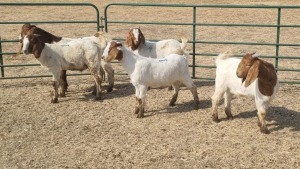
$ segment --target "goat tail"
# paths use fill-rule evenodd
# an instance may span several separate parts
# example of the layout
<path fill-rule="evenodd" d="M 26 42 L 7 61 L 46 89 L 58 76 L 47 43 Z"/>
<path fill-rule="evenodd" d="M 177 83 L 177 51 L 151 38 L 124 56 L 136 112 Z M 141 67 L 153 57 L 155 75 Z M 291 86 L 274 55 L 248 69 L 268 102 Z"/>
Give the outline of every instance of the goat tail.
<path fill-rule="evenodd" d="M 216 61 L 216 63 L 217 65 L 220 60 L 224 60 L 228 58 L 233 57 L 233 53 L 231 51 L 227 51 L 222 53 L 221 53 L 217 56 Z"/>
<path fill-rule="evenodd" d="M 180 54 L 182 55 L 188 60 L 189 53 L 186 51 L 187 43 L 188 43 L 188 39 L 186 37 L 182 37 L 181 40 L 182 41 L 181 44 L 181 53 Z"/>
<path fill-rule="evenodd" d="M 186 37 L 182 37 L 181 40 L 182 41 L 181 44 L 181 49 L 184 50 L 186 49 L 188 40 Z"/>

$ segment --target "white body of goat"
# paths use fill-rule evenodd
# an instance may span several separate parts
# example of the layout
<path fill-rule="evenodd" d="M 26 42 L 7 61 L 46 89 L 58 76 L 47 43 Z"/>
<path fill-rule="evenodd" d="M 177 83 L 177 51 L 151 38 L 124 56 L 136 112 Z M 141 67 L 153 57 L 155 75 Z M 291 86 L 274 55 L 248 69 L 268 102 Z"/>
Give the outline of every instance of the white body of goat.
<path fill-rule="evenodd" d="M 196 108 L 198 108 L 199 100 L 196 87 L 193 82 L 190 76 L 188 69 L 188 64 L 186 59 L 181 55 L 175 54 L 171 54 L 159 59 L 148 58 L 134 54 L 132 50 L 128 48 L 123 46 L 120 42 L 111 41 L 105 49 L 103 55 L 104 59 L 109 62 L 114 59 L 118 59 L 130 77 L 131 81 L 135 88 L 135 95 L 139 104 L 136 108 L 137 117 L 140 118 L 144 116 L 144 110 L 145 98 L 148 87 L 154 87 L 167 86 L 172 85 L 175 92 L 170 102 L 169 106 L 174 106 L 177 99 L 180 84 L 186 85 L 191 91 L 193 95 L 194 99 L 196 103 Z"/>
<path fill-rule="evenodd" d="M 96 43 L 92 43 L 91 41 L 81 40 L 71 40 L 66 43 L 62 43 L 48 44 L 46 43 L 44 48 L 42 51 L 41 55 L 37 60 L 44 66 L 45 66 L 53 71 L 58 68 L 58 69 L 69 70 L 77 70 L 81 71 L 87 69 L 89 65 L 90 66 L 93 67 L 94 65 L 98 67 L 101 61 L 98 56 L 99 55 L 100 55 L 97 50 L 98 50 Z"/>
<path fill-rule="evenodd" d="M 61 78 L 62 70 L 77 70 L 81 71 L 88 68 L 93 76 L 96 84 L 97 98 L 100 98 L 101 86 L 102 80 L 102 76 L 100 72 L 101 62 L 101 56 L 102 52 L 96 43 L 90 40 L 79 39 L 71 40 L 66 43 L 56 43 L 52 44 L 44 43 L 38 40 L 38 35 L 33 34 L 29 34 L 24 37 L 23 44 L 23 50 L 25 54 L 31 53 L 35 55 L 36 59 L 44 66 L 48 68 L 53 75 L 54 86 L 55 92 L 54 98 L 51 99 L 51 102 L 56 103 L 58 98 L 58 86 L 62 85 L 63 86 L 63 82 Z M 62 92 L 61 96 L 65 94 L 64 88 L 62 87 Z"/>
<path fill-rule="evenodd" d="M 181 54 L 182 49 L 186 48 L 181 43 L 176 40 L 172 39 L 168 39 L 166 40 L 162 40 L 157 42 L 145 41 L 145 43 L 144 44 L 140 44 L 138 49 L 133 51 L 135 54 L 147 57 L 155 58 L 159 58 L 172 54 Z M 187 54 L 186 54 L 183 56 L 187 58 Z M 185 43 L 184 41 L 183 43 Z"/>
<path fill-rule="evenodd" d="M 190 76 L 187 70 L 188 66 L 187 60 L 181 57 L 182 55 L 175 54 L 171 54 L 159 59 L 146 58 L 142 58 L 142 57 L 134 54 L 129 50 L 127 48 L 123 48 L 122 50 L 125 56 L 120 62 L 130 77 L 132 85 L 144 85 L 150 87 L 158 87 L 170 85 L 177 81 L 190 81 Z"/>
<path fill-rule="evenodd" d="M 94 36 L 90 36 L 79 38 L 78 37 L 79 41 L 81 39 L 86 40 L 90 40 L 98 44 L 99 50 L 100 48 L 101 52 L 103 51 L 107 44 L 111 39 L 110 35 L 104 32 L 97 32 Z M 112 67 L 111 63 L 105 62 L 107 61 L 102 60 L 101 63 L 101 68 L 103 68 L 107 74 L 108 78 L 108 81 L 109 85 L 107 91 L 110 92 L 113 90 L 114 82 L 114 70 Z M 65 38 L 63 37 L 61 41 L 57 42 L 61 44 L 63 44 L 61 45 L 67 44 L 71 41 L 76 40 L 75 38 Z"/>
<path fill-rule="evenodd" d="M 265 133 L 270 133 L 266 126 L 265 121 L 266 112 L 269 106 L 270 101 L 272 100 L 277 92 L 279 87 L 275 69 L 272 68 L 271 64 L 249 55 L 250 54 L 245 55 L 242 59 L 238 58 L 231 57 L 226 53 L 222 53 L 217 57 L 216 62 L 217 70 L 216 68 L 215 91 L 212 97 L 212 102 L 213 120 L 217 122 L 219 121 L 218 118 L 217 107 L 221 99 L 224 97 L 225 111 L 228 119 L 232 119 L 231 108 L 231 102 L 233 95 L 237 95 L 250 96 L 255 98 L 255 102 L 258 112 L 257 112 L 259 120 L 258 123 L 262 132 Z M 246 57 L 255 59 L 263 65 L 267 64 L 270 68 L 271 73 L 268 77 L 264 77 L 259 75 L 259 70 L 254 70 L 257 68 L 253 68 L 253 71 L 258 71 L 257 76 L 253 79 L 251 83 L 247 84 L 247 80 L 245 81 L 247 77 L 243 77 L 242 76 L 243 80 L 237 76 L 241 70 L 243 66 L 240 61 Z M 270 83 L 265 86 L 260 87 L 259 81 L 270 80 L 266 78 L 271 78 Z M 262 94 L 259 88 L 263 89 L 263 87 L 270 90 L 269 94 Z M 250 76 L 250 71 L 246 70 L 246 75 Z M 246 63 L 248 67 L 248 69 L 251 67 L 250 63 Z"/>
<path fill-rule="evenodd" d="M 188 55 L 185 51 L 186 46 L 187 44 L 187 40 L 186 38 L 182 38 L 182 43 L 174 39 L 169 39 L 163 40 L 156 42 L 146 41 L 144 36 L 140 29 L 138 28 L 134 28 L 129 31 L 126 41 L 126 45 L 133 50 L 136 55 L 140 55 L 145 57 L 158 58 L 166 56 L 170 54 L 175 54 L 184 55 L 187 59 Z"/>

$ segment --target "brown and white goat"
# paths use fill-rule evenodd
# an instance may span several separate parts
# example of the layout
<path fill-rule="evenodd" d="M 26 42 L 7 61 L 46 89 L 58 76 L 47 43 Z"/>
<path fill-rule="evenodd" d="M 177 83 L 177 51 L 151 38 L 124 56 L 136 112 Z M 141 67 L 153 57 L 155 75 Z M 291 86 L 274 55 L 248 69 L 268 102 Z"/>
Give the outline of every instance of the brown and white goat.
<path fill-rule="evenodd" d="M 146 57 L 156 58 L 160 58 L 170 54 L 179 54 L 181 55 L 183 50 L 184 51 L 185 51 L 187 44 L 187 40 L 186 38 L 182 38 L 182 43 L 174 39 L 161 40 L 161 41 L 156 42 L 146 41 L 144 36 L 140 28 L 131 28 L 128 33 L 125 44 L 136 54 L 139 55 Z M 184 56 L 187 58 L 188 54 L 184 52 Z"/>
<path fill-rule="evenodd" d="M 161 58 L 168 55 L 172 54 L 176 54 L 183 55 L 187 60 L 188 58 L 188 54 L 185 50 L 187 45 L 188 40 L 186 38 L 182 38 L 182 43 L 174 39 L 169 39 L 163 40 L 156 42 L 146 41 L 144 36 L 140 28 L 131 28 L 128 33 L 128 35 L 125 42 L 126 46 L 130 48 L 136 55 L 153 58 Z M 172 90 L 172 86 L 169 86 L 168 90 Z"/>
<path fill-rule="evenodd" d="M 217 109 L 220 101 L 224 96 L 225 112 L 229 120 L 233 118 L 231 111 L 231 102 L 233 95 L 242 95 L 251 96 L 255 98 L 255 102 L 257 110 L 258 118 L 258 124 L 261 132 L 266 134 L 270 133 L 267 127 L 265 120 L 266 115 L 270 102 L 275 96 L 278 90 L 279 86 L 277 75 L 275 69 L 273 65 L 261 59 L 254 55 L 254 53 L 244 55 L 242 59 L 229 56 L 229 53 L 222 53 L 217 57 L 216 62 L 217 70 L 216 68 L 215 91 L 212 97 L 212 116 L 214 121 L 219 122 Z"/>
<path fill-rule="evenodd" d="M 62 70 L 77 70 L 81 71 L 87 69 L 89 69 L 94 79 L 96 86 L 96 98 L 100 99 L 102 76 L 100 72 L 101 62 L 101 54 L 103 53 L 95 42 L 88 40 L 81 39 L 77 39 L 71 40 L 64 44 L 58 43 L 51 44 L 45 43 L 41 40 L 41 36 L 37 34 L 33 34 L 34 30 L 29 30 L 26 34 L 23 39 L 23 45 L 22 49 L 25 54 L 33 54 L 38 61 L 44 66 L 48 68 L 53 75 L 54 98 L 52 94 L 51 103 L 58 103 L 58 88 L 61 87 L 61 95 L 65 95 L 64 80 L 63 82 L 61 78 L 62 74 Z"/>
<path fill-rule="evenodd" d="M 58 36 L 52 34 L 40 28 L 35 25 L 28 24 L 24 24 L 21 29 L 20 35 L 19 36 L 19 40 L 21 44 L 20 50 L 19 50 L 17 54 L 19 54 L 22 48 L 22 44 L 23 38 L 26 34 L 30 30 L 33 34 L 37 34 L 41 37 L 38 38 L 44 43 L 67 43 L 67 42 L 75 39 L 71 38 L 65 38 Z M 81 38 L 79 39 L 88 39 L 96 42 L 98 45 L 100 49 L 104 49 L 107 43 L 111 38 L 109 37 L 111 36 L 104 32 L 97 32 L 95 35 Z M 110 63 L 107 63 L 103 61 L 101 63 L 101 68 L 100 70 L 103 75 L 104 73 L 104 69 L 106 73 L 107 71 L 109 85 L 107 91 L 109 92 L 113 90 L 114 82 L 114 71 Z M 68 85 L 66 73 L 66 70 L 62 70 L 62 80 L 64 81 L 64 85 L 65 91 L 67 91 Z"/>
<path fill-rule="evenodd" d="M 186 59 L 182 55 L 176 54 L 171 54 L 167 55 L 163 58 L 157 59 L 149 58 L 134 54 L 132 50 L 124 46 L 120 42 L 112 41 L 108 43 L 108 44 L 103 53 L 103 57 L 105 61 L 109 62 L 115 59 L 119 60 L 121 64 L 130 77 L 131 82 L 135 88 L 135 94 L 137 101 L 137 106 L 135 112 L 138 118 L 144 117 L 144 111 L 145 100 L 146 94 L 148 87 L 157 87 L 168 86 L 172 85 L 174 89 L 174 93 L 169 105 L 174 106 L 177 99 L 179 90 L 180 84 L 183 84 L 189 88 L 193 96 L 195 104 L 195 108 L 198 109 L 199 104 L 199 100 L 197 92 L 197 88 L 190 76 L 188 68 L 188 63 Z"/>

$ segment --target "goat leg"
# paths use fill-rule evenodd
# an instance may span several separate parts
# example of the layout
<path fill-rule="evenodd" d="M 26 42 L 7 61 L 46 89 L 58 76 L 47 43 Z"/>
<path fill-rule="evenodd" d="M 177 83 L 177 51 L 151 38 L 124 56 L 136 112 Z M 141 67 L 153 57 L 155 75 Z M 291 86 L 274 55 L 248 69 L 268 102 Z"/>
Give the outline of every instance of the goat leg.
<path fill-rule="evenodd" d="M 258 111 L 258 126 L 260 127 L 260 131 L 265 134 L 270 134 L 270 132 L 267 127 L 266 124 L 265 120 L 266 114 L 266 112 L 264 111 Z"/>
<path fill-rule="evenodd" d="M 139 98 L 137 99 L 138 103 L 138 110 L 139 110 L 137 114 L 137 118 L 143 118 L 144 116 L 144 104 L 142 99 Z"/>
<path fill-rule="evenodd" d="M 56 81 L 53 82 L 54 92 L 54 96 L 52 92 L 51 96 L 52 98 L 51 99 L 51 103 L 58 103 L 58 82 Z"/>
<path fill-rule="evenodd" d="M 193 96 L 195 104 L 195 110 L 198 110 L 199 109 L 199 105 L 200 103 L 198 95 L 196 86 L 193 86 L 190 90 Z"/>
<path fill-rule="evenodd" d="M 218 123 L 219 122 L 221 121 L 218 119 L 218 113 L 216 104 L 218 104 L 213 101 L 212 104 L 212 110 L 213 114 L 212 115 L 212 119 L 213 121 Z"/>
<path fill-rule="evenodd" d="M 62 70 L 61 72 L 61 76 L 63 83 L 63 87 L 64 91 L 67 91 L 69 84 L 68 86 L 67 79 L 66 70 Z"/>
<path fill-rule="evenodd" d="M 231 112 L 231 108 L 230 107 L 226 107 L 225 110 L 226 115 L 228 120 L 233 120 L 233 117 Z"/>

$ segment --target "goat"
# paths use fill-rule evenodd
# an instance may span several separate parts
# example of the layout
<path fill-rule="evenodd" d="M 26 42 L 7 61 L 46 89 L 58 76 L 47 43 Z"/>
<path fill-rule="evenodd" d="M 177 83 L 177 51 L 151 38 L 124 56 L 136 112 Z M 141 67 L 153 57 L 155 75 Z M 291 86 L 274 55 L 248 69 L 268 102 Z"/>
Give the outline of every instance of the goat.
<path fill-rule="evenodd" d="M 105 61 L 110 62 L 114 59 L 117 59 L 122 65 L 125 70 L 128 74 L 135 89 L 135 94 L 138 106 L 137 104 L 135 111 L 135 114 L 137 114 L 137 118 L 141 118 L 144 117 L 144 112 L 145 98 L 148 87 L 158 87 L 163 86 L 172 85 L 174 89 L 174 94 L 168 106 L 174 106 L 178 96 L 179 88 L 181 83 L 187 86 L 191 91 L 194 98 L 195 104 L 195 108 L 198 109 L 199 101 L 197 90 L 196 86 L 190 76 L 188 69 L 188 62 L 183 56 L 183 51 L 180 56 L 179 54 L 171 54 L 159 59 L 148 58 L 134 54 L 132 50 L 124 46 L 120 42 L 114 41 L 110 41 L 106 47 L 103 53 L 102 57 Z"/>
<path fill-rule="evenodd" d="M 233 119 L 231 112 L 231 102 L 233 95 L 242 95 L 251 96 L 255 98 L 255 102 L 257 110 L 258 118 L 258 125 L 262 133 L 269 134 L 270 132 L 267 127 L 265 120 L 267 110 L 269 106 L 270 102 L 275 96 L 279 88 L 279 84 L 274 66 L 271 64 L 261 59 L 254 55 L 254 53 L 250 54 L 245 54 L 242 59 L 233 57 L 228 52 L 224 52 L 226 53 L 222 53 L 217 57 L 216 62 L 217 70 L 216 68 L 215 91 L 212 97 L 212 113 L 213 121 L 219 122 L 217 108 L 220 101 L 224 96 L 225 112 L 228 119 Z"/>
<path fill-rule="evenodd" d="M 37 34 L 41 36 L 39 38 L 42 42 L 47 43 L 66 43 L 75 39 L 71 38 L 65 38 L 58 36 L 56 36 L 40 28 L 35 25 L 28 24 L 24 24 L 21 29 L 20 35 L 19 36 L 19 40 L 21 44 L 20 50 L 17 52 L 17 56 L 19 54 L 22 48 L 22 44 L 23 38 L 29 30 L 32 30 L 34 34 Z M 93 36 L 84 37 L 81 39 L 86 39 L 91 40 L 97 43 L 100 49 L 104 49 L 107 43 L 111 39 L 110 35 L 104 32 L 98 32 Z M 105 63 L 107 62 L 103 61 L 102 60 L 100 70 L 103 75 L 104 73 L 104 69 L 108 76 L 108 81 L 109 85 L 107 89 L 107 92 L 111 92 L 113 90 L 114 82 L 114 71 L 110 63 Z M 62 79 L 64 82 L 64 87 L 67 92 L 68 85 L 67 81 L 66 70 L 62 70 Z"/>
<path fill-rule="evenodd" d="M 101 56 L 102 52 L 98 46 L 95 42 L 89 40 L 79 39 L 71 40 L 64 44 L 58 43 L 51 44 L 45 43 L 41 40 L 42 36 L 33 33 L 35 30 L 29 30 L 26 34 L 23 39 L 23 45 L 22 49 L 25 54 L 33 54 L 38 61 L 44 66 L 48 68 L 53 75 L 54 97 L 51 98 L 51 103 L 58 103 L 58 87 L 61 86 L 61 95 L 65 95 L 64 81 L 62 79 L 62 70 L 79 70 L 81 71 L 88 68 L 93 76 L 96 86 L 96 99 L 100 99 L 101 86 L 102 80 L 102 75 L 100 71 L 101 61 Z"/>
<path fill-rule="evenodd" d="M 156 42 L 146 41 L 144 36 L 140 28 L 131 28 L 128 33 L 128 35 L 125 42 L 127 46 L 128 47 L 137 55 L 139 55 L 152 58 L 158 58 L 166 56 L 170 54 L 182 54 L 182 51 L 185 58 L 188 59 L 188 54 L 185 50 L 187 45 L 188 40 L 186 38 L 182 38 L 182 43 L 174 39 L 161 40 L 161 41 Z M 168 89 L 169 90 L 173 89 L 171 85 Z"/>
<path fill-rule="evenodd" d="M 131 28 L 129 32 L 125 42 L 126 44 L 135 54 L 147 57 L 156 58 L 158 58 L 163 57 L 170 54 L 181 54 L 185 49 L 187 45 L 187 40 L 186 38 L 182 38 L 182 43 L 174 39 L 161 40 L 161 41 L 156 42 L 146 41 L 144 36 L 140 28 Z M 187 59 L 188 54 L 184 51 L 184 55 Z"/>

